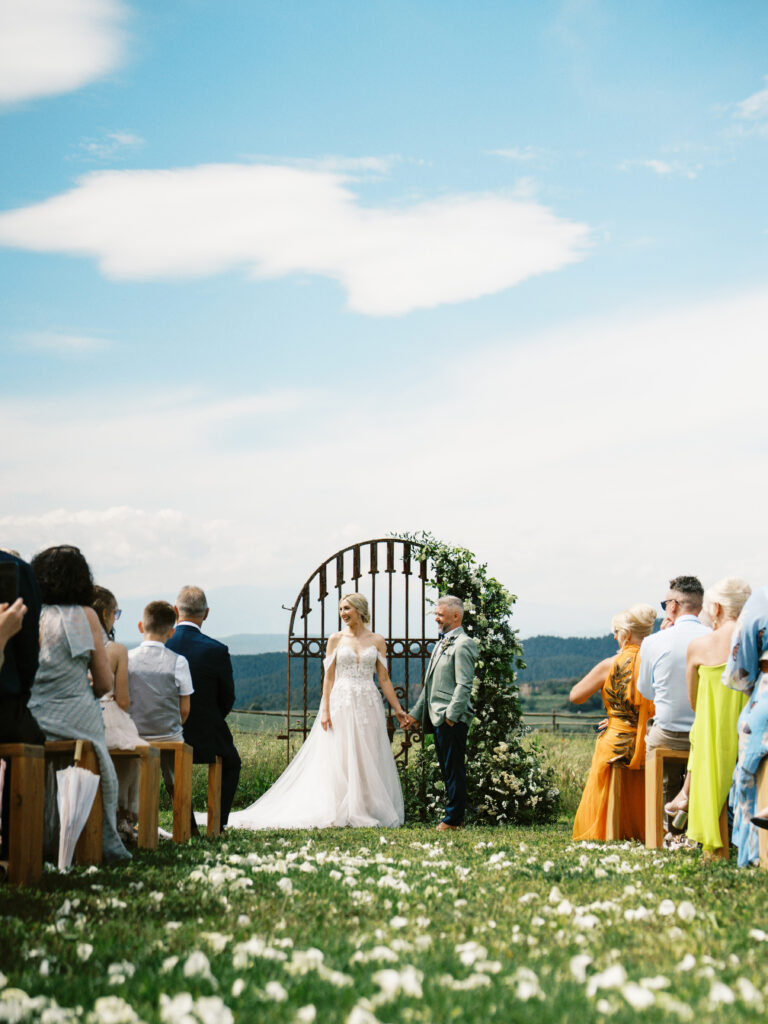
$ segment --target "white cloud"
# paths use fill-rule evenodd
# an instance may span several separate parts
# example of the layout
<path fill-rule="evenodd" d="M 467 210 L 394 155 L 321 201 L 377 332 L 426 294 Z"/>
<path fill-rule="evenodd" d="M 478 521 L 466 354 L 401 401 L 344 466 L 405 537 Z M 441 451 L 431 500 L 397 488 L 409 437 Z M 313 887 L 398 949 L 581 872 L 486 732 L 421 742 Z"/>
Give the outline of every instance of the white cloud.
<path fill-rule="evenodd" d="M 59 252 L 96 258 L 104 274 L 115 279 L 148 279 L 210 275 L 240 266 L 261 280 L 297 273 L 317 274 L 337 281 L 346 291 L 350 309 L 370 315 L 395 315 L 499 292 L 537 274 L 553 271 L 582 258 L 589 238 L 587 226 L 562 219 L 534 200 L 494 193 L 461 194 L 407 205 L 361 206 L 344 175 L 330 171 L 264 164 L 258 165 L 206 165 L 177 170 L 96 172 L 82 178 L 73 190 L 32 206 L 0 214 L 0 244 L 38 251 Z"/>
<path fill-rule="evenodd" d="M 436 368 L 427 389 L 420 380 L 397 388 L 396 407 L 387 377 L 350 386 L 345 395 L 365 394 L 365 412 L 350 431 L 349 401 L 334 394 L 281 392 L 210 398 L 199 393 L 106 395 L 80 409 L 70 400 L 6 401 L 0 411 L 0 435 L 21 439 L 2 451 L 5 517 L 0 520 L 0 543 L 29 553 L 51 542 L 79 542 L 103 577 L 120 593 L 154 596 L 193 578 L 213 588 L 254 583 L 292 598 L 313 567 L 344 544 L 400 529 L 424 528 L 477 551 L 493 572 L 521 596 L 517 620 L 524 633 L 606 631 L 611 614 L 635 600 L 656 601 L 665 580 L 678 573 L 697 573 L 705 583 L 739 573 L 756 586 L 768 580 L 761 488 L 766 453 L 762 391 L 768 368 L 763 326 L 768 320 L 767 289 L 672 310 L 568 325 L 549 334 L 495 346 L 467 345 L 465 355 Z M 453 424 L 448 449 L 437 451 L 435 424 Z M 278 628 L 280 613 L 269 606 L 256 630 Z M 167 459 L 162 439 L 183 438 Z"/>
<path fill-rule="evenodd" d="M 99 159 L 110 159 L 127 150 L 135 150 L 144 146 L 145 140 L 134 133 L 123 131 L 114 131 L 105 134 L 102 139 L 85 139 L 79 145 L 79 149 L 85 152 L 89 156 Z"/>
<path fill-rule="evenodd" d="M 646 168 L 663 177 L 682 177 L 692 180 L 696 178 L 704 167 L 701 163 L 688 163 L 678 160 L 646 159 L 632 159 L 623 161 L 618 168 L 624 172 L 634 167 Z"/>
<path fill-rule="evenodd" d="M 73 355 L 86 354 L 108 348 L 110 344 L 106 339 L 95 336 L 88 335 L 64 333 L 56 331 L 44 331 L 40 332 L 27 332 L 16 336 L 15 340 L 18 347 L 22 349 L 31 349 L 52 352 L 62 355 Z"/>
<path fill-rule="evenodd" d="M 734 105 L 734 117 L 740 120 L 753 121 L 768 120 L 768 87 L 751 95 L 742 101 L 738 102 Z M 768 75 L 765 80 L 768 81 Z"/>
<path fill-rule="evenodd" d="M 123 24 L 127 10 L 121 0 L 4 0 L 0 7 L 0 104 L 8 104 L 74 90 L 112 71 L 121 62 L 124 46 Z"/>
<path fill-rule="evenodd" d="M 487 151 L 489 155 L 499 156 L 504 159 L 517 162 L 528 162 L 541 160 L 546 155 L 544 150 L 533 146 L 528 145 L 523 147 L 516 147 L 496 149 Z"/>

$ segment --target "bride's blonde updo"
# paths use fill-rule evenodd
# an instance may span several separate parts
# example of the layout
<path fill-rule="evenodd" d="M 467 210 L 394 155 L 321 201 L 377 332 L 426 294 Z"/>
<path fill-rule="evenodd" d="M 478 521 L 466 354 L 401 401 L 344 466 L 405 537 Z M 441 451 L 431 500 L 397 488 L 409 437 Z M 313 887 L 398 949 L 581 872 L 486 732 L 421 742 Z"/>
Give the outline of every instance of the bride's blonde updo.
<path fill-rule="evenodd" d="M 656 618 L 656 612 L 654 606 L 638 603 L 615 615 L 612 620 L 612 629 L 620 646 L 624 645 L 633 632 L 639 639 L 651 634 Z"/>
<path fill-rule="evenodd" d="M 340 604 L 346 600 L 359 614 L 363 623 L 367 625 L 370 621 L 370 616 L 368 600 L 365 596 L 359 593 L 352 593 L 341 596 Z"/>

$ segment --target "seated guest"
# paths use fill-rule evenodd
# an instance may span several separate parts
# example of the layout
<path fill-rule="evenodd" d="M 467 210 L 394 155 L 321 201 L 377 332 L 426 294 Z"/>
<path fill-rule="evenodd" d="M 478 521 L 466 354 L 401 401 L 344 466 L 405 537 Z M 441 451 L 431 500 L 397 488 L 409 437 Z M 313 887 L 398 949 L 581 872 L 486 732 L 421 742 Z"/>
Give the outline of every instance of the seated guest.
<path fill-rule="evenodd" d="M 4 611 L 2 631 L 5 637 L 0 668 L 0 743 L 18 742 L 40 744 L 45 742 L 44 734 L 27 708 L 38 665 L 39 651 L 39 622 L 41 602 L 38 585 L 31 567 L 19 557 L 9 552 L 0 550 L 0 563 L 10 567 L 18 582 L 17 590 L 18 600 Z M 26 610 L 20 613 L 18 601 Z"/>
<path fill-rule="evenodd" d="M 187 659 L 167 648 L 166 643 L 174 633 L 176 618 L 174 607 L 165 601 L 154 601 L 147 604 L 138 627 L 145 638 L 141 645 L 128 653 L 128 673 L 131 716 L 141 737 L 148 741 L 183 742 L 182 726 L 188 715 L 193 687 Z M 161 767 L 167 790 L 173 797 L 174 781 L 173 767 L 174 756 L 172 751 L 161 751 Z"/>
<path fill-rule="evenodd" d="M 233 707 L 235 696 L 232 666 L 228 648 L 218 641 L 203 634 L 201 628 L 209 613 L 205 592 L 198 587 L 186 586 L 181 589 L 177 598 L 178 627 L 168 646 L 186 657 L 189 661 L 194 688 L 189 717 L 184 726 L 184 739 L 193 747 L 195 763 L 211 763 L 217 755 L 222 757 L 221 828 L 226 825 L 240 775 L 241 761 L 225 719 Z"/>
<path fill-rule="evenodd" d="M 606 727 L 597 740 L 590 772 L 574 822 L 573 835 L 574 840 L 605 839 L 611 764 L 627 766 L 620 798 L 620 838 L 645 840 L 644 762 L 646 722 L 653 713 L 653 704 L 638 693 L 637 684 L 641 640 L 650 634 L 657 614 L 651 605 L 637 604 L 613 617 L 612 622 L 613 634 L 619 645 L 619 653 L 601 662 L 571 690 L 570 701 L 576 704 L 583 703 L 600 690 L 608 716 Z"/>
<path fill-rule="evenodd" d="M 93 582 L 88 564 L 77 547 L 59 546 L 47 549 L 36 555 L 31 564 L 39 586 L 43 604 L 40 619 L 40 658 L 29 704 L 30 709 L 49 740 L 85 739 L 92 743 L 99 762 L 103 811 L 103 858 L 108 863 L 131 859 L 119 837 L 116 826 L 117 780 L 113 763 L 108 753 L 101 709 L 97 698 L 110 690 L 112 679 L 102 640 L 100 623 L 91 605 L 93 600 Z M 89 670 L 93 683 L 89 683 Z"/>
<path fill-rule="evenodd" d="M 758 833 L 755 826 L 766 827 L 768 808 L 757 808 L 756 774 L 761 763 L 768 754 L 768 585 L 755 592 L 745 604 L 736 627 L 723 679 L 727 686 L 748 695 L 748 701 L 739 718 L 739 749 L 730 797 L 730 803 L 734 813 L 732 841 L 738 848 L 738 865 L 743 866 L 759 863 Z"/>
<path fill-rule="evenodd" d="M 692 640 L 711 631 L 697 619 L 702 607 L 703 587 L 696 577 L 679 576 L 670 581 L 666 596 L 660 605 L 672 622 L 671 626 L 642 640 L 640 656 L 640 670 L 637 683 L 639 692 L 656 705 L 653 723 L 649 722 L 646 740 L 646 750 L 662 747 L 685 751 L 690 750 L 689 733 L 695 716 L 689 702 L 686 678 L 686 660 L 688 647 Z M 684 773 L 676 767 L 665 767 L 664 794 L 665 803 L 680 787 Z"/>
<path fill-rule="evenodd" d="M 110 749 L 132 750 L 148 744 L 140 736 L 133 720 L 128 713 L 130 702 L 128 671 L 128 653 L 125 646 L 115 641 L 115 622 L 120 613 L 114 595 L 107 589 L 97 585 L 94 589 L 93 607 L 98 616 L 113 683 L 110 691 L 101 698 L 107 744 Z M 137 759 L 120 759 L 115 764 L 118 779 L 117 820 L 119 832 L 124 841 L 133 842 L 135 838 L 135 827 L 138 821 L 139 779 L 140 768 Z"/>
<path fill-rule="evenodd" d="M 738 748 L 738 717 L 748 697 L 722 685 L 722 677 L 738 615 L 751 592 L 749 585 L 741 578 L 725 578 L 706 591 L 703 600 L 703 609 L 712 625 L 712 632 L 691 641 L 688 649 L 686 670 L 689 700 L 695 712 L 695 720 L 690 734 L 691 752 L 684 789 L 664 808 L 671 814 L 689 810 L 687 835 L 691 839 L 700 843 L 710 853 L 721 847 L 719 819 L 730 789 Z"/>

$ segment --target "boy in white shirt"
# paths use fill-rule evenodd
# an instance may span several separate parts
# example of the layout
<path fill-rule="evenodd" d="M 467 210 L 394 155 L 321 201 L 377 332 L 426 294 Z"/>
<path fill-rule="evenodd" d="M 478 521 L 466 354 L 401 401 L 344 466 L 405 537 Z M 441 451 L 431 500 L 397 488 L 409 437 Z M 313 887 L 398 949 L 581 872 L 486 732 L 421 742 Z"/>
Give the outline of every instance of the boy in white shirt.
<path fill-rule="evenodd" d="M 130 713 L 142 738 L 148 741 L 183 741 L 182 725 L 190 712 L 190 695 L 194 692 L 188 661 L 185 657 L 169 650 L 164 644 L 175 632 L 176 614 L 172 605 L 163 601 L 154 601 L 147 604 L 138 627 L 145 638 L 141 645 L 128 653 Z M 169 794 L 173 796 L 173 751 L 161 751 L 161 764 L 163 776 Z"/>

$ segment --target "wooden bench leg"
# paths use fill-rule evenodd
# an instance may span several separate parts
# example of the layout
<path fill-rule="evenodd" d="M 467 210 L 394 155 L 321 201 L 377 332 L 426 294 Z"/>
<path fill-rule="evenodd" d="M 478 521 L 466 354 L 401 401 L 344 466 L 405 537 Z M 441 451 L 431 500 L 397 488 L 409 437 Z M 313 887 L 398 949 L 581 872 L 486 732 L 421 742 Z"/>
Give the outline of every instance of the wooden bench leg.
<path fill-rule="evenodd" d="M 173 828 L 173 840 L 180 843 L 188 841 L 191 836 L 192 796 L 192 776 L 193 754 L 192 748 L 187 744 L 180 744 L 175 751 L 174 766 Z"/>
<path fill-rule="evenodd" d="M 606 840 L 617 840 L 621 838 L 621 823 L 620 819 L 621 809 L 621 796 L 626 768 L 622 765 L 613 764 L 609 766 L 609 780 L 606 821 Z"/>
<path fill-rule="evenodd" d="M 757 793 L 755 814 L 758 814 L 768 808 L 768 757 L 759 766 L 756 778 Z M 759 863 L 761 868 L 768 869 L 768 830 L 759 828 Z"/>
<path fill-rule="evenodd" d="M 645 783 L 646 787 L 645 804 L 645 825 L 646 837 L 645 844 L 647 849 L 659 849 L 663 844 L 663 782 L 664 768 L 663 757 L 657 757 L 655 748 L 647 752 L 645 771 Z"/>
<path fill-rule="evenodd" d="M 209 766 L 208 774 L 207 819 L 207 835 L 210 837 L 219 835 L 221 831 L 221 793 L 222 771 L 222 758 L 218 755 Z"/>
<path fill-rule="evenodd" d="M 138 824 L 137 844 L 139 848 L 158 849 L 159 792 L 161 771 L 160 766 L 161 755 L 159 750 L 149 747 L 140 762 Z"/>
<path fill-rule="evenodd" d="M 103 806 L 101 786 L 99 784 L 89 816 L 75 848 L 75 863 L 80 865 L 101 864 L 103 857 Z M 95 750 L 90 742 L 84 740 L 81 767 L 90 771 L 100 776 L 99 764 Z"/>
<path fill-rule="evenodd" d="M 727 797 L 720 814 L 719 823 L 721 845 L 715 852 L 715 856 L 720 859 L 728 860 L 730 855 L 730 843 L 728 823 L 728 803 Z"/>
<path fill-rule="evenodd" d="M 18 756 L 3 755 L 6 761 L 6 785 L 10 786 L 8 833 L 8 881 L 15 885 L 36 884 L 42 876 L 43 863 L 44 786 L 45 774 L 44 747 L 18 744 Z"/>

